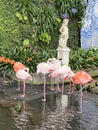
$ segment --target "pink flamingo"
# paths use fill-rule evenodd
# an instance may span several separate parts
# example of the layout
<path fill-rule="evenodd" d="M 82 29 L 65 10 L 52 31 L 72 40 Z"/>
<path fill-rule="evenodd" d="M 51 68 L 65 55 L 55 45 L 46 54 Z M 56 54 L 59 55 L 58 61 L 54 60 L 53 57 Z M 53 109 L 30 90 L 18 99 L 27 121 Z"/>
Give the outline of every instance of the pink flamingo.
<path fill-rule="evenodd" d="M 22 70 L 18 70 L 16 73 L 17 78 L 22 80 L 23 82 L 23 95 L 22 93 L 21 97 L 25 97 L 25 91 L 26 85 L 25 80 L 30 79 L 28 80 L 32 80 L 32 76 L 24 69 L 20 69 Z"/>
<path fill-rule="evenodd" d="M 55 58 L 51 58 L 47 60 L 47 63 L 55 69 L 53 70 L 56 70 L 60 68 L 61 66 L 61 61 Z M 52 76 L 51 78 L 51 85 L 50 90 L 55 90 L 55 89 L 52 82 L 53 78 Z"/>
<path fill-rule="evenodd" d="M 62 85 L 62 93 L 63 95 L 64 83 L 64 79 L 70 75 L 73 75 L 73 72 L 72 72 L 70 67 L 66 65 L 61 66 L 59 69 L 58 69 L 54 71 L 50 74 L 50 77 L 57 77 L 58 79 L 57 90 L 60 91 L 61 91 L 59 86 L 59 82 L 61 78 L 63 80 Z"/>
<path fill-rule="evenodd" d="M 55 69 L 53 70 L 56 70 L 60 68 L 61 66 L 61 61 L 55 58 L 51 58 L 47 60 L 47 63 Z"/>
<path fill-rule="evenodd" d="M 38 64 L 37 67 L 37 74 L 41 73 L 42 74 L 44 75 L 44 99 L 41 101 L 46 101 L 46 91 L 45 93 L 46 85 L 46 79 L 45 75 L 52 72 L 53 71 L 54 71 L 53 67 L 51 67 L 48 63 L 42 62 Z"/>
<path fill-rule="evenodd" d="M 17 72 L 17 71 L 22 69 L 27 68 L 26 72 L 27 70 L 29 73 L 29 68 L 28 68 L 20 62 L 15 62 L 15 64 L 13 66 L 14 71 Z"/>
<path fill-rule="evenodd" d="M 25 71 L 29 72 L 29 68 L 25 66 L 25 65 L 20 62 L 15 62 L 15 64 L 13 66 L 14 71 L 16 72 L 20 70 L 25 69 Z M 18 86 L 17 90 L 20 90 L 20 83 L 18 79 Z"/>
<path fill-rule="evenodd" d="M 87 84 L 94 82 L 96 81 L 87 73 L 83 71 L 78 71 L 80 72 L 75 73 L 71 79 L 73 86 L 77 84 L 80 85 L 81 97 L 80 95 L 81 105 L 81 114 L 82 112 L 82 102 L 83 92 L 82 91 L 87 85 L 83 87 L 81 86 Z"/>

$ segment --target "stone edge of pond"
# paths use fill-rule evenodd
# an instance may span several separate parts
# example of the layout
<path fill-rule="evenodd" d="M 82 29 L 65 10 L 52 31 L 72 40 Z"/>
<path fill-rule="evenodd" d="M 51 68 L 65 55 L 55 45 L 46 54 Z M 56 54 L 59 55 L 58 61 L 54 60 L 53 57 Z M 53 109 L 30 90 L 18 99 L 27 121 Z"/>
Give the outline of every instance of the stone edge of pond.
<path fill-rule="evenodd" d="M 32 74 L 33 78 L 33 81 L 26 80 L 26 83 L 37 84 L 43 84 L 43 75 L 39 74 L 32 73 L 34 74 Z M 17 76 L 16 78 L 15 74 L 10 76 L 6 76 L 5 80 L 3 77 L 3 74 L 0 74 L 1 78 L 0 81 L 4 83 L 5 85 L 9 83 L 11 83 L 12 79 L 14 81 L 18 81 Z M 80 69 L 86 72 L 92 76 L 94 79 L 94 77 L 98 77 L 98 67 L 94 67 L 96 68 Z M 50 83 L 48 76 L 46 75 L 47 80 L 47 84 L 51 84 Z M 65 83 L 69 83 L 69 79 L 68 81 L 65 81 Z M 75 72 L 77 72 L 76 70 Z M 40 82 L 39 80 L 40 78 Z M 79 70 L 78 69 L 78 71 L 79 71 Z M 1 81 L 1 79 L 2 79 L 2 80 Z M 21 81 L 21 80 L 20 79 L 20 81 Z"/>

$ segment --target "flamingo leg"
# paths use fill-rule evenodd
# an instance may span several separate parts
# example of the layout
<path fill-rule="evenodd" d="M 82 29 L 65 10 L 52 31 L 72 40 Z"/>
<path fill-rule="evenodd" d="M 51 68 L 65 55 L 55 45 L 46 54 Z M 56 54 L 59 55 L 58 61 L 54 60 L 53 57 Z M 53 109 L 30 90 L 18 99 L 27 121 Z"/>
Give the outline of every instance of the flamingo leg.
<path fill-rule="evenodd" d="M 68 90 L 67 94 L 71 94 L 72 83 L 70 82 L 69 86 L 69 90 Z"/>
<path fill-rule="evenodd" d="M 75 84 L 70 85 L 72 86 L 71 89 L 72 89 L 71 93 L 73 94 L 74 92 Z"/>
<path fill-rule="evenodd" d="M 50 90 L 55 90 L 52 80 L 53 80 L 51 76 L 50 78 L 51 82 L 51 85 Z"/>
<path fill-rule="evenodd" d="M 45 103 L 47 102 L 43 102 L 43 109 L 42 113 L 44 114 L 46 109 Z"/>
<path fill-rule="evenodd" d="M 62 92 L 61 91 L 61 90 L 59 86 L 59 80 L 60 80 L 58 76 L 57 85 L 56 91 Z"/>
<path fill-rule="evenodd" d="M 80 111 L 82 114 L 83 104 L 83 96 L 82 85 L 80 85 L 80 89 L 81 87 L 80 92 L 81 92 L 80 95 Z"/>
<path fill-rule="evenodd" d="M 23 85 L 23 95 L 22 93 L 21 97 L 25 97 L 25 91 L 26 85 L 24 80 Z"/>
<path fill-rule="evenodd" d="M 20 81 L 18 79 L 18 88 L 15 90 L 20 90 Z"/>
<path fill-rule="evenodd" d="M 22 103 L 22 104 L 24 111 L 26 107 L 25 102 L 24 100 Z"/>
<path fill-rule="evenodd" d="M 42 99 L 42 101 L 46 101 L 46 78 L 44 74 L 44 99 Z"/>
<path fill-rule="evenodd" d="M 64 77 L 62 80 L 62 96 L 64 92 Z"/>

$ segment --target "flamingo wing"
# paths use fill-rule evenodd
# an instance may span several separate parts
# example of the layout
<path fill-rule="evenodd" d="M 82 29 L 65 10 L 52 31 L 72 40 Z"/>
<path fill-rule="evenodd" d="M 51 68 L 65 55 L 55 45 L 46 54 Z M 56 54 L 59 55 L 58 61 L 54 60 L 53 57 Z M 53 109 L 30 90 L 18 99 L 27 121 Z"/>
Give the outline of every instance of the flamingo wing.
<path fill-rule="evenodd" d="M 56 70 L 60 68 L 61 66 L 61 61 L 55 58 L 50 58 L 52 59 L 48 59 L 47 63 L 55 69 L 53 70 Z"/>
<path fill-rule="evenodd" d="M 72 78 L 72 82 L 75 84 L 85 84 L 94 80 L 89 74 L 83 71 L 80 71 L 76 73 Z"/>
<path fill-rule="evenodd" d="M 17 71 L 25 68 L 27 67 L 20 62 L 16 62 L 13 67 L 14 71 L 17 72 Z"/>
<path fill-rule="evenodd" d="M 49 64 L 42 62 L 43 63 L 39 63 L 37 66 L 37 75 L 39 73 L 46 74 L 51 72 L 54 71 L 53 66 L 52 68 Z"/>
<path fill-rule="evenodd" d="M 24 70 L 20 70 L 16 72 L 16 76 L 20 79 L 22 80 L 26 80 L 27 79 L 32 80 L 32 76 L 27 72 Z"/>

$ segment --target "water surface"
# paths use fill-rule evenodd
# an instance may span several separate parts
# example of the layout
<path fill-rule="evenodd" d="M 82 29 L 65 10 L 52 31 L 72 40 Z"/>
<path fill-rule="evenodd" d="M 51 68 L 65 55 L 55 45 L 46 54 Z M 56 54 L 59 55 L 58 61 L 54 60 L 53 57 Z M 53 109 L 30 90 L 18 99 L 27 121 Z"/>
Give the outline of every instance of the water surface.
<path fill-rule="evenodd" d="M 64 94 L 63 97 L 65 96 L 65 99 L 62 103 L 62 94 L 51 94 L 47 96 L 47 98 L 46 102 L 42 102 L 42 97 L 37 99 L 35 99 L 28 101 L 24 101 L 26 100 L 21 101 L 23 104 L 23 110 L 20 112 L 19 112 L 17 116 L 13 116 L 12 113 L 9 108 L 0 107 L 0 130 L 98 130 L 98 96 L 85 92 L 84 91 L 83 104 L 83 111 L 84 112 L 80 113 L 80 97 L 79 92 L 77 92 L 73 95 L 69 95 L 68 98 L 68 103 L 66 100 L 66 96 Z"/>

